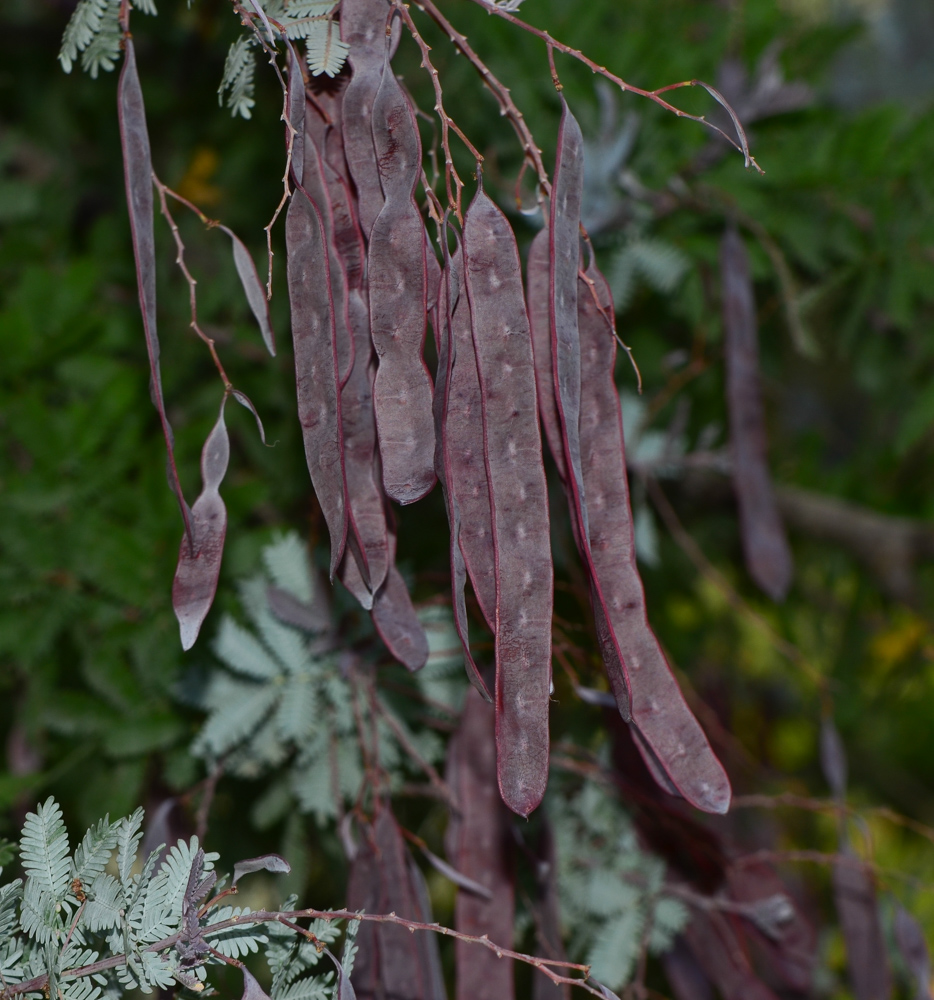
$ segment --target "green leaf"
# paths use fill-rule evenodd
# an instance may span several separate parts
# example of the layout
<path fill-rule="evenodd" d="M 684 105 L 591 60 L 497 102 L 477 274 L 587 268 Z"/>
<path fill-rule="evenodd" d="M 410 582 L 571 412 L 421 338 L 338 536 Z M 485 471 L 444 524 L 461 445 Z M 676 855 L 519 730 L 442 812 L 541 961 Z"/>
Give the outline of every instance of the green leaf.
<path fill-rule="evenodd" d="M 63 899 L 68 890 L 71 879 L 68 836 L 63 821 L 61 809 L 51 796 L 46 802 L 39 806 L 36 813 L 28 813 L 23 828 L 20 848 L 22 865 L 27 875 L 27 882 L 32 881 L 42 892 L 46 893 L 55 901 Z"/>

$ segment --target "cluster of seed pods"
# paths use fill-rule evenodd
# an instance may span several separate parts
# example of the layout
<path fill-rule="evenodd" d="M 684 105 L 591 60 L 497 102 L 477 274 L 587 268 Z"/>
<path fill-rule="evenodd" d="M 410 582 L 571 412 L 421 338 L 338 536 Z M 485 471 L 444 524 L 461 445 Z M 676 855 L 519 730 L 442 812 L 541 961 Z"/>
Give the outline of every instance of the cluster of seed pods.
<path fill-rule="evenodd" d="M 524 282 L 519 250 L 508 220 L 480 184 L 460 227 L 446 219 L 439 235 L 440 263 L 416 200 L 422 153 L 414 108 L 391 68 L 395 43 L 388 0 L 342 0 L 340 24 L 352 71 L 347 87 L 307 96 L 293 55 L 289 107 L 293 189 L 285 227 L 299 410 L 309 471 L 330 534 L 332 571 L 368 611 L 392 654 L 413 671 L 425 663 L 428 649 L 404 583 L 394 566 L 395 538 L 390 503 L 413 504 L 441 482 L 450 526 L 454 616 L 473 685 L 494 705 L 497 779 L 502 797 L 511 810 L 526 817 L 542 800 L 548 775 L 553 585 L 547 488 L 540 422 L 568 497 L 574 534 L 591 586 L 596 628 L 614 695 L 657 782 L 704 810 L 725 812 L 730 796 L 728 779 L 687 706 L 648 622 L 642 586 L 636 567 L 619 401 L 613 378 L 616 347 L 610 293 L 592 258 L 584 267 L 580 223 L 584 148 L 579 127 L 564 103 L 547 225 L 532 244 Z M 464 592 L 468 579 L 495 641 L 495 683 L 490 691 L 471 655 Z M 439 362 L 433 378 L 423 358 L 427 320 L 432 321 Z"/>

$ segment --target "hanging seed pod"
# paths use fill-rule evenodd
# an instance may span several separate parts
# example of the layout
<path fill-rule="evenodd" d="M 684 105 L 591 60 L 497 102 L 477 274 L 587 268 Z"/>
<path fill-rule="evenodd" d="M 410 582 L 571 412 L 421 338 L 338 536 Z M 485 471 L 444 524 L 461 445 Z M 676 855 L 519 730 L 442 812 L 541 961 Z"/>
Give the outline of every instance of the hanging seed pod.
<path fill-rule="evenodd" d="M 452 608 L 456 630 L 463 646 L 468 677 L 486 701 L 493 700 L 473 658 L 470 647 L 465 595 L 467 568 L 461 540 L 464 527 L 463 513 L 456 491 L 457 470 L 454 464 L 457 436 L 451 416 L 454 405 L 454 364 L 464 365 L 464 358 L 458 357 L 454 334 L 453 311 L 466 296 L 463 287 L 463 270 L 460 245 L 455 253 L 447 257 L 439 291 L 438 314 L 439 344 L 438 372 L 434 403 L 436 447 L 435 452 L 436 473 L 442 486 L 450 532 L 450 557 L 452 588 Z M 476 383 L 476 367 L 471 334 L 468 322 L 466 336 L 469 346 L 469 360 Z M 481 459 L 480 464 L 483 469 L 483 485 L 489 537 L 489 502 L 485 471 Z M 479 430 L 480 450 L 482 455 L 482 417 L 478 405 L 473 426 Z M 490 574 L 492 598 L 491 611 L 495 602 L 495 586 L 492 573 L 492 551 L 490 551 Z"/>
<path fill-rule="evenodd" d="M 321 218 L 311 199 L 299 187 L 291 198 L 286 220 L 287 269 L 292 321 L 299 417 L 310 476 L 329 531 L 331 543 L 330 575 L 332 579 L 343 556 L 347 533 L 346 483 L 344 474 L 340 392 L 333 302 L 331 296 L 328 256 Z"/>
<path fill-rule="evenodd" d="M 465 215 L 463 241 L 466 281 L 482 399 L 485 457 L 491 502 L 496 582 L 495 644 L 496 648 L 496 732 L 498 781 L 504 801 L 515 812 L 526 817 L 542 800 L 548 776 L 548 712 L 551 681 L 551 623 L 553 603 L 553 571 L 551 561 L 547 494 L 538 423 L 531 333 L 524 300 L 518 249 L 507 219 L 480 189 Z"/>
<path fill-rule="evenodd" d="M 562 482 L 566 482 L 567 476 L 561 430 L 556 401 L 554 382 L 554 367 L 552 361 L 551 323 L 549 302 L 550 270 L 550 259 L 551 253 L 549 233 L 547 227 L 539 231 L 531 243 L 527 261 L 527 302 L 533 341 L 536 383 L 540 418 L 551 454 Z"/>
<path fill-rule="evenodd" d="M 732 225 L 725 231 L 721 244 L 727 393 L 734 488 L 738 503 L 742 541 L 747 569 L 759 587 L 775 601 L 784 600 L 792 581 L 793 573 L 792 557 L 778 509 L 767 463 L 767 441 L 759 372 L 759 357 L 754 295 L 747 252 L 739 231 Z"/>
<path fill-rule="evenodd" d="M 172 593 L 174 610 L 179 623 L 183 650 L 188 650 L 192 647 L 211 606 L 217 589 L 227 525 L 227 511 L 218 489 L 227 471 L 230 449 L 224 414 L 225 395 L 217 421 L 206 441 L 201 455 L 202 491 L 191 510 L 192 541 L 185 534 L 182 539 Z"/>
<path fill-rule="evenodd" d="M 505 948 L 512 948 L 514 928 L 514 842 L 509 826 L 510 820 L 497 791 L 494 733 L 494 711 L 475 690 L 468 690 L 458 729 L 449 744 L 447 778 L 459 808 L 451 817 L 445 839 L 445 851 L 459 872 L 487 890 L 486 897 L 462 889 L 458 891 L 455 910 L 455 928 L 461 933 L 476 936 L 485 935 Z M 512 961 L 497 958 L 496 954 L 461 941 L 456 941 L 456 1000 L 511 1000 L 514 996 Z"/>
<path fill-rule="evenodd" d="M 385 33 L 390 7 L 388 0 L 342 0 L 340 21 L 341 39 L 350 46 L 348 59 L 353 72 L 342 102 L 342 134 L 346 157 L 356 190 L 361 227 L 367 238 L 383 205 L 383 196 L 375 154 L 372 125 L 373 106 L 381 80 L 389 42 Z"/>
<path fill-rule="evenodd" d="M 413 194 L 420 174 L 421 146 L 412 108 L 387 62 L 373 108 L 373 134 L 381 181 L 386 200 L 369 234 L 367 273 L 369 288 L 371 334 L 379 362 L 374 387 L 374 400 L 385 493 L 401 504 L 412 503 L 427 494 L 434 484 L 434 429 L 431 378 L 422 356 L 426 331 L 427 291 L 425 228 Z"/>
<path fill-rule="evenodd" d="M 596 620 L 611 683 L 623 718 L 630 714 L 640 752 L 656 780 L 669 790 L 675 790 L 696 807 L 711 812 L 726 812 L 731 796 L 729 780 L 684 699 L 648 622 L 643 589 L 637 568 L 632 517 L 627 478 L 620 401 L 613 378 L 616 347 L 612 324 L 613 306 L 606 281 L 591 260 L 579 291 L 582 389 L 580 428 L 583 484 L 586 492 Z"/>

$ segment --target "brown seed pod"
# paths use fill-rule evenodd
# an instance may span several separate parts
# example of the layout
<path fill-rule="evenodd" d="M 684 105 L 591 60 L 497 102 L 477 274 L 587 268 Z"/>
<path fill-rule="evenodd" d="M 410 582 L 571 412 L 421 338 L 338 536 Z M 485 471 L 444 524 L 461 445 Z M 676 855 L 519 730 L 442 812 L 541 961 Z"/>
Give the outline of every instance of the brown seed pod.
<path fill-rule="evenodd" d="M 526 817 L 540 802 L 547 782 L 549 750 L 548 713 L 551 678 L 551 630 L 553 586 L 547 495 L 538 422 L 531 334 L 524 300 L 520 263 L 514 235 L 504 215 L 481 189 L 466 212 L 463 237 L 466 283 L 482 398 L 485 456 L 492 512 L 496 583 L 495 641 L 496 645 L 496 736 L 499 786 L 505 803 L 515 812 Z"/>

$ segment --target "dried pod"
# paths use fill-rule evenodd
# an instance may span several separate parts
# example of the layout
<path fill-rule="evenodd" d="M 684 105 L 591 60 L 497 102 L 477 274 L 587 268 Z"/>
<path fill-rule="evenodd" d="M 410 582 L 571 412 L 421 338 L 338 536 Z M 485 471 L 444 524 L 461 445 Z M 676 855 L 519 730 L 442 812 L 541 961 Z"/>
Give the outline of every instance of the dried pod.
<path fill-rule="evenodd" d="M 182 539 L 172 593 L 174 610 L 179 623 L 183 650 L 192 648 L 213 601 L 217 588 L 227 525 L 227 511 L 218 490 L 228 467 L 230 449 L 224 414 L 224 398 L 218 419 L 203 447 L 201 461 L 203 488 L 191 511 L 192 539 L 185 535 Z"/>
<path fill-rule="evenodd" d="M 383 206 L 383 198 L 373 141 L 372 120 L 373 106 L 382 77 L 389 40 L 385 34 L 390 8 L 389 0 L 342 0 L 340 23 L 342 40 L 350 46 L 348 60 L 353 72 L 342 101 L 342 134 L 346 157 L 356 190 L 361 224 L 364 234 L 368 237 L 376 218 Z"/>
<path fill-rule="evenodd" d="M 747 568 L 758 586 L 775 601 L 784 600 L 792 581 L 793 571 L 792 556 L 778 509 L 767 463 L 767 439 L 760 384 L 758 340 L 754 295 L 748 257 L 744 243 L 736 228 L 732 226 L 724 233 L 721 246 L 727 392 L 734 487 L 738 503 L 742 541 Z"/>
<path fill-rule="evenodd" d="M 547 782 L 549 749 L 548 714 L 551 679 L 551 625 L 553 602 L 553 572 L 550 549 L 548 502 L 538 422 L 531 334 L 524 300 L 518 248 L 507 219 L 481 189 L 466 212 L 463 237 L 466 283 L 482 398 L 485 456 L 492 512 L 496 583 L 496 735 L 499 788 L 508 807 L 526 817 L 540 802 Z"/>
<path fill-rule="evenodd" d="M 296 372 L 298 409 L 309 473 L 330 534 L 331 546 L 330 574 L 332 579 L 342 558 L 347 535 L 347 511 L 341 418 L 341 405 L 333 302 L 331 296 L 328 255 L 320 213 L 311 200 L 300 187 L 292 196 L 286 219 L 287 266 Z"/>
<path fill-rule="evenodd" d="M 579 291 L 582 389 L 580 426 L 582 475 L 587 501 L 593 600 L 598 631 L 611 683 L 624 719 L 630 710 L 638 747 L 649 769 L 664 788 L 673 788 L 696 807 L 710 812 L 726 812 L 731 796 L 729 780 L 682 695 L 647 619 L 644 593 L 637 566 L 626 468 L 620 403 L 613 377 L 616 347 L 612 323 L 613 307 L 606 281 L 591 260 Z"/>
<path fill-rule="evenodd" d="M 422 356 L 426 331 L 427 287 L 425 229 L 413 194 L 420 174 L 421 148 L 416 121 L 410 104 L 387 61 L 373 108 L 373 134 L 381 182 L 386 200 L 370 231 L 367 264 L 371 334 L 379 362 L 373 391 L 385 493 L 401 504 L 413 503 L 429 492 L 434 484 L 434 429 L 431 378 Z"/>
<path fill-rule="evenodd" d="M 873 873 L 856 856 L 851 849 L 844 846 L 841 851 L 842 858 L 833 865 L 833 894 L 846 946 L 849 977 L 852 990 L 856 1000 L 887 1000 L 893 993 Z"/>
<path fill-rule="evenodd" d="M 486 937 L 504 948 L 512 948 L 514 928 L 514 842 L 510 829 L 510 819 L 496 789 L 495 712 L 472 688 L 467 694 L 459 726 L 448 747 L 447 778 L 458 806 L 450 818 L 445 840 L 445 850 L 459 871 L 487 889 L 487 898 L 465 891 L 458 891 L 455 912 L 455 927 L 460 933 Z M 456 944 L 456 1000 L 510 1000 L 514 995 L 513 966 L 511 961 L 498 958 L 495 953 L 458 940 Z"/>

